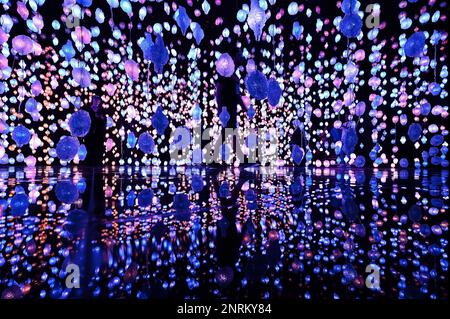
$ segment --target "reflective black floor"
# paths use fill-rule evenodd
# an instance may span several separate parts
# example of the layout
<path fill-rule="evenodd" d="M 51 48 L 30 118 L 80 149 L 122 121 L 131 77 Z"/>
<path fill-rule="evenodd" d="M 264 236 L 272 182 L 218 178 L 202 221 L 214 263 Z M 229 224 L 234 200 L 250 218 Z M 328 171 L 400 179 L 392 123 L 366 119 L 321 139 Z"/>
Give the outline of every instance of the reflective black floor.
<path fill-rule="evenodd" d="M 0 171 L 0 293 L 2 298 L 179 298 L 193 299 L 238 298 L 359 299 L 377 298 L 390 299 L 416 298 L 448 299 L 448 171 L 371 170 L 266 168 L 229 169 L 195 168 L 131 168 L 109 169 L 73 168 L 26 168 L 2 167 Z"/>

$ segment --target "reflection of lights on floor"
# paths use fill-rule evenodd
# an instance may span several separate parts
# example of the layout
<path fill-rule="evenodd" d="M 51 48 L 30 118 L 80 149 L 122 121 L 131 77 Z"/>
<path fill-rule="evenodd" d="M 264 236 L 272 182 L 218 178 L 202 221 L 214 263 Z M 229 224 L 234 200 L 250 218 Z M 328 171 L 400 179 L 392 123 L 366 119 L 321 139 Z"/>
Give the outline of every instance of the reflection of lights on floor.
<path fill-rule="evenodd" d="M 264 168 L 238 169 L 183 168 L 160 170 L 130 168 L 92 173 L 81 169 L 39 169 L 18 168 L 0 170 L 0 289 L 3 298 L 57 298 L 88 297 L 127 298 L 182 297 L 209 295 L 217 297 L 292 297 L 301 299 L 316 298 L 448 298 L 448 258 L 445 253 L 448 228 L 448 171 L 347 170 L 334 168 L 306 170 L 279 168 L 275 171 Z M 367 269 L 379 269 L 380 290 L 373 290 L 366 287 Z M 66 278 L 75 274 L 67 269 L 80 269 L 80 289 L 67 286 Z"/>

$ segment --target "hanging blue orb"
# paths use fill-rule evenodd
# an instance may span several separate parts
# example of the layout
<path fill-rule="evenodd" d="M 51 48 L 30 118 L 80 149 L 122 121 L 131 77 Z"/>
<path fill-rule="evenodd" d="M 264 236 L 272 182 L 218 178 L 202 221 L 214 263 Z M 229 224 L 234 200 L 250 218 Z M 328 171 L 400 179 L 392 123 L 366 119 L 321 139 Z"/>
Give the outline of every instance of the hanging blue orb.
<path fill-rule="evenodd" d="M 157 130 L 158 135 L 162 135 L 164 134 L 166 129 L 169 124 L 169 121 L 167 117 L 164 113 L 161 106 L 159 106 L 156 111 L 152 118 L 152 123 L 153 127 Z"/>
<path fill-rule="evenodd" d="M 76 3 L 84 7 L 90 7 L 92 4 L 92 0 L 79 0 L 75 1 L 78 2 Z"/>
<path fill-rule="evenodd" d="M 420 139 L 420 138 L 422 134 L 422 128 L 421 124 L 417 123 L 413 123 L 409 126 L 408 131 L 408 135 L 411 141 L 414 142 Z"/>
<path fill-rule="evenodd" d="M 302 162 L 304 155 L 304 150 L 297 145 L 293 145 L 292 156 L 293 161 L 296 165 L 300 165 L 301 161 Z"/>
<path fill-rule="evenodd" d="M 87 155 L 87 150 L 85 145 L 83 144 L 81 144 L 79 148 L 78 155 L 78 156 L 81 161 L 85 160 L 85 159 Z"/>
<path fill-rule="evenodd" d="M 192 183 L 191 181 L 192 190 L 195 192 L 200 192 L 203 188 L 203 180 L 201 175 L 200 175 L 197 174 L 192 176 Z"/>
<path fill-rule="evenodd" d="M 29 130 L 25 127 L 22 125 L 18 125 L 20 126 L 15 127 L 12 133 L 12 137 L 15 142 L 16 142 L 17 146 L 21 147 L 24 145 L 28 144 L 31 138 L 31 134 Z"/>
<path fill-rule="evenodd" d="M 13 196 L 10 203 L 11 208 L 11 212 L 13 216 L 21 216 L 25 215 L 29 205 L 29 198 L 26 194 L 22 193 L 20 193 Z"/>
<path fill-rule="evenodd" d="M 73 114 L 69 120 L 69 124 L 70 130 L 73 136 L 82 137 L 86 136 L 88 133 L 90 129 L 91 124 L 91 120 L 90 116 L 88 112 L 83 110 L 79 110 Z"/>
<path fill-rule="evenodd" d="M 144 152 L 144 153 L 149 154 L 153 153 L 155 145 L 155 143 L 152 137 L 148 132 L 144 132 L 139 136 L 138 143 L 139 148 Z"/>
<path fill-rule="evenodd" d="M 429 84 L 428 88 L 430 92 L 433 96 L 438 96 L 441 92 L 441 87 L 438 82 L 433 82 Z"/>
<path fill-rule="evenodd" d="M 422 32 L 417 32 L 410 36 L 410 37 L 407 41 L 404 46 L 404 51 L 407 57 L 416 57 L 421 55 L 425 46 L 425 44 L 426 38 L 424 33 Z"/>
<path fill-rule="evenodd" d="M 357 0 L 343 0 L 341 7 L 341 9 L 345 14 L 349 14 L 354 13 L 357 11 Z"/>
<path fill-rule="evenodd" d="M 333 142 L 337 142 L 337 141 L 341 140 L 342 133 L 341 129 L 340 129 L 333 127 L 330 132 Z"/>
<path fill-rule="evenodd" d="M 151 59 L 151 49 L 154 44 L 153 43 L 152 37 L 151 34 L 146 32 L 144 40 L 140 43 L 140 47 L 143 53 L 144 59 L 145 60 L 150 61 Z"/>
<path fill-rule="evenodd" d="M 361 31 L 362 27 L 362 20 L 360 16 L 358 14 L 352 13 L 353 14 L 348 14 L 344 16 L 340 23 L 340 29 L 343 34 L 348 38 L 353 38 L 358 36 Z"/>
<path fill-rule="evenodd" d="M 420 110 L 422 115 L 426 116 L 430 113 L 431 109 L 431 104 L 429 103 L 424 103 L 422 104 L 421 105 Z"/>
<path fill-rule="evenodd" d="M 141 191 L 138 196 L 138 203 L 139 207 L 143 207 L 144 208 L 150 206 L 151 206 L 154 194 L 152 190 L 153 189 L 145 189 Z"/>
<path fill-rule="evenodd" d="M 408 212 L 408 216 L 410 220 L 414 222 L 418 222 L 421 220 L 422 216 L 422 210 L 419 206 L 415 205 L 412 205 Z"/>
<path fill-rule="evenodd" d="M 75 137 L 67 136 L 63 136 L 58 143 L 56 147 L 56 152 L 58 157 L 63 161 L 69 161 L 71 160 L 77 155 L 79 148 L 80 145 L 77 138 Z"/>
<path fill-rule="evenodd" d="M 76 52 L 71 41 L 69 39 L 66 44 L 62 46 L 60 53 L 67 61 L 71 60 L 76 54 Z"/>
<path fill-rule="evenodd" d="M 38 103 L 34 98 L 29 98 L 25 104 L 25 110 L 29 113 L 34 113 L 38 111 Z"/>
<path fill-rule="evenodd" d="M 253 105 L 250 105 L 248 109 L 247 114 L 249 119 L 252 120 L 253 118 L 256 114 L 256 112 Z"/>
<path fill-rule="evenodd" d="M 56 197 L 62 202 L 67 204 L 71 204 L 75 202 L 79 197 L 79 194 L 77 186 L 73 183 L 69 181 L 61 181 L 63 182 L 58 182 L 55 189 Z"/>
<path fill-rule="evenodd" d="M 349 155 L 354 152 L 354 150 L 358 141 L 356 130 L 352 125 L 351 127 L 343 129 L 342 138 L 342 149 L 344 153 L 344 154 Z"/>
<path fill-rule="evenodd" d="M 268 82 L 268 101 L 271 106 L 277 106 L 280 100 L 282 93 L 281 87 L 276 79 L 270 79 Z"/>
<path fill-rule="evenodd" d="M 177 10 L 174 15 L 174 19 L 180 28 L 181 30 L 183 35 L 185 35 L 188 28 L 191 22 L 191 20 L 187 14 L 186 9 L 182 6 L 180 6 Z"/>
<path fill-rule="evenodd" d="M 154 45 L 150 47 L 150 59 L 154 64 L 155 71 L 158 73 L 162 73 L 164 65 L 168 62 L 169 58 L 169 53 L 166 47 L 165 46 L 164 41 L 160 34 L 158 34 L 155 41 Z"/>
<path fill-rule="evenodd" d="M 222 107 L 222 110 L 220 114 L 219 115 L 219 119 L 223 127 L 227 127 L 227 123 L 228 123 L 230 119 L 230 115 L 226 107 Z"/>
<path fill-rule="evenodd" d="M 258 100 L 262 100 L 268 97 L 268 83 L 266 78 L 264 74 L 257 70 L 252 72 L 246 77 L 245 81 L 246 87 L 249 92 L 251 96 Z"/>
<path fill-rule="evenodd" d="M 403 159 L 400 159 L 399 163 L 400 167 L 405 168 L 407 168 L 409 165 L 409 163 L 407 159 L 405 158 L 401 158 Z"/>
<path fill-rule="evenodd" d="M 303 187 L 301 182 L 298 178 L 291 184 L 290 188 L 292 195 L 297 196 L 302 193 Z"/>
<path fill-rule="evenodd" d="M 131 131 L 128 135 L 127 140 L 127 147 L 130 148 L 134 148 L 137 142 L 137 140 L 135 134 L 132 132 Z"/>
<path fill-rule="evenodd" d="M 444 141 L 444 137 L 442 135 L 438 134 L 434 136 L 430 139 L 430 144 L 433 146 L 437 146 L 441 145 Z"/>
<path fill-rule="evenodd" d="M 226 181 L 225 181 L 220 185 L 219 190 L 219 197 L 224 198 L 226 198 L 230 196 L 230 187 L 228 182 Z"/>

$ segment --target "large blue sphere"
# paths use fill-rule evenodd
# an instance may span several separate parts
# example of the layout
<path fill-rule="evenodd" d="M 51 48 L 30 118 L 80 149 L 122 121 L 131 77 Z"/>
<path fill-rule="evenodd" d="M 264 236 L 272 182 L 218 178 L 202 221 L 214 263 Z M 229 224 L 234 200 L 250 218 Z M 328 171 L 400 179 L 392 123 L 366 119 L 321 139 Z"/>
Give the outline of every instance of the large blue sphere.
<path fill-rule="evenodd" d="M 254 71 L 248 75 L 245 81 L 246 87 L 249 92 L 251 96 L 258 100 L 262 100 L 266 98 L 268 95 L 268 84 L 267 80 L 265 76 L 262 72 L 255 70 L 257 71 Z"/>
<path fill-rule="evenodd" d="M 75 184 L 69 181 L 61 181 L 63 182 L 59 182 L 56 186 L 56 196 L 61 202 L 65 203 L 70 204 L 74 202 L 78 199 L 79 195 L 77 187 Z"/>
<path fill-rule="evenodd" d="M 407 57 L 416 57 L 421 55 L 425 46 L 425 40 L 426 42 L 425 34 L 422 32 L 416 32 L 408 39 L 404 46 L 404 51 Z"/>
<path fill-rule="evenodd" d="M 413 123 L 409 126 L 408 131 L 408 135 L 411 141 L 414 142 L 420 139 L 420 138 L 422 134 L 422 128 L 421 124 L 417 123 Z"/>
<path fill-rule="evenodd" d="M 354 152 L 354 150 L 358 141 L 358 139 L 356 131 L 354 127 L 349 127 L 351 128 L 344 128 L 342 136 L 342 148 L 343 152 L 347 155 L 349 155 Z"/>
<path fill-rule="evenodd" d="M 340 23 L 340 29 L 343 34 L 348 38 L 350 38 L 357 37 L 361 31 L 362 25 L 362 20 L 360 16 L 357 14 L 353 13 L 344 16 Z"/>
<path fill-rule="evenodd" d="M 88 133 L 90 129 L 91 124 L 91 120 L 90 116 L 88 112 L 83 110 L 79 110 L 72 115 L 69 121 L 69 124 L 70 130 L 73 136 L 82 137 L 86 136 Z"/>
<path fill-rule="evenodd" d="M 21 216 L 25 215 L 29 205 L 29 197 L 25 194 L 21 193 L 13 196 L 10 203 L 12 215 L 15 216 Z"/>
<path fill-rule="evenodd" d="M 273 79 L 270 79 L 268 82 L 268 101 L 270 105 L 274 106 L 278 105 L 279 102 L 282 94 L 282 91 L 280 86 L 277 80 Z"/>
<path fill-rule="evenodd" d="M 140 192 L 138 196 L 138 203 L 139 207 L 147 207 L 151 205 L 152 203 L 153 198 L 154 194 L 152 190 L 150 189 L 145 189 Z"/>
<path fill-rule="evenodd" d="M 79 149 L 80 144 L 79 143 L 77 138 L 69 136 L 63 136 L 58 143 L 56 147 L 56 151 L 57 155 L 61 160 L 66 161 L 72 160 L 77 154 Z"/>
<path fill-rule="evenodd" d="M 139 148 L 145 153 L 149 154 L 153 152 L 155 145 L 155 143 L 152 137 L 148 132 L 144 132 L 139 136 L 138 143 Z"/>
<path fill-rule="evenodd" d="M 88 214 L 84 210 L 78 209 L 71 211 L 68 214 L 66 221 L 64 225 L 65 230 L 71 235 L 74 236 L 80 235 L 83 230 L 87 225 L 89 218 Z"/>
<path fill-rule="evenodd" d="M 29 130 L 25 127 L 22 125 L 18 125 L 20 126 L 15 127 L 13 132 L 12 135 L 13 140 L 14 140 L 19 147 L 28 144 L 31 138 L 31 134 Z"/>

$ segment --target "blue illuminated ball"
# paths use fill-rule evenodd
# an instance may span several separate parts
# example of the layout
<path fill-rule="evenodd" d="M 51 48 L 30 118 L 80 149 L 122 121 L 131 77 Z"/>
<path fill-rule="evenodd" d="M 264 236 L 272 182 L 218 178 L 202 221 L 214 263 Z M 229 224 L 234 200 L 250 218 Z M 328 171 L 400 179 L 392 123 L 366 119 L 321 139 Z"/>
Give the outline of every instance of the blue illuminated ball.
<path fill-rule="evenodd" d="M 25 215 L 29 205 L 29 197 L 25 194 L 21 193 L 13 196 L 13 197 L 10 204 L 11 208 L 11 212 L 13 216 L 21 216 Z"/>
<path fill-rule="evenodd" d="M 87 226 L 89 217 L 86 211 L 80 209 L 76 209 L 74 210 L 69 212 L 66 221 L 64 225 L 65 230 L 71 235 L 73 236 L 77 236 L 81 234 L 82 230 Z"/>
<path fill-rule="evenodd" d="M 266 78 L 264 74 L 257 70 L 252 72 L 247 76 L 247 77 L 245 81 L 246 87 L 249 92 L 251 96 L 258 100 L 262 100 L 266 98 L 268 95 L 268 83 Z"/>
<path fill-rule="evenodd" d="M 88 88 L 91 84 L 92 77 L 89 71 L 82 67 L 77 67 L 73 69 L 72 74 L 74 81 L 83 88 Z"/>
<path fill-rule="evenodd" d="M 417 32 L 410 36 L 410 37 L 407 41 L 404 46 L 404 51 L 407 57 L 416 57 L 421 55 L 425 46 L 425 39 L 426 41 L 425 34 L 422 32 Z"/>
<path fill-rule="evenodd" d="M 203 180 L 201 175 L 197 175 L 197 174 L 192 176 L 192 183 L 191 181 L 192 190 L 195 192 L 200 192 L 203 188 Z"/>
<path fill-rule="evenodd" d="M 181 30 L 183 35 L 185 35 L 188 28 L 191 22 L 191 20 L 187 14 L 186 9 L 182 6 L 180 6 L 176 12 L 174 16 L 174 20 L 176 21 Z"/>
<path fill-rule="evenodd" d="M 400 167 L 405 168 L 407 168 L 409 164 L 408 160 L 405 158 L 401 158 L 403 159 L 400 159 L 399 163 Z"/>
<path fill-rule="evenodd" d="M 431 109 L 431 104 L 429 103 L 425 103 L 421 105 L 420 110 L 422 115 L 426 116 L 430 113 Z"/>
<path fill-rule="evenodd" d="M 63 136 L 58 143 L 56 147 L 56 151 L 57 155 L 61 160 L 66 161 L 72 160 L 77 154 L 79 149 L 80 144 L 79 143 L 77 138 L 75 137 L 67 136 Z"/>
<path fill-rule="evenodd" d="M 29 113 L 34 113 L 38 111 L 38 105 L 37 101 L 33 98 L 29 98 L 25 104 L 25 110 Z"/>
<path fill-rule="evenodd" d="M 347 155 L 349 155 L 354 152 L 354 150 L 358 141 L 358 139 L 356 131 L 354 127 L 349 127 L 351 128 L 344 128 L 342 136 L 342 148 L 343 152 Z"/>
<path fill-rule="evenodd" d="M 130 148 L 134 148 L 137 142 L 137 139 L 134 133 L 132 132 L 131 131 L 128 135 L 127 140 L 127 147 Z"/>
<path fill-rule="evenodd" d="M 354 165 L 357 167 L 364 167 L 365 163 L 365 157 L 362 155 L 360 155 L 356 157 L 354 161 Z"/>
<path fill-rule="evenodd" d="M 282 94 L 282 91 L 280 86 L 277 80 L 273 79 L 270 79 L 268 82 L 268 101 L 270 105 L 274 106 L 278 105 L 279 102 Z"/>
<path fill-rule="evenodd" d="M 350 38 L 357 37 L 361 31 L 362 27 L 362 20 L 360 16 L 357 14 L 353 13 L 344 16 L 340 23 L 340 29 L 343 34 L 348 38 Z"/>
<path fill-rule="evenodd" d="M 330 132 L 333 142 L 337 142 L 337 141 L 341 140 L 342 134 L 342 133 L 341 129 L 340 129 L 333 127 Z"/>
<path fill-rule="evenodd" d="M 349 14 L 353 13 L 357 10 L 356 6 L 357 4 L 357 0 L 343 0 L 341 7 L 341 9 L 345 14 Z"/>
<path fill-rule="evenodd" d="M 441 88 L 439 84 L 440 83 L 433 82 L 429 84 L 428 88 L 430 92 L 433 96 L 438 96 L 441 92 Z"/>
<path fill-rule="evenodd" d="M 64 45 L 62 47 L 61 51 L 61 55 L 63 55 L 68 61 L 72 59 L 75 56 L 76 52 L 71 41 L 69 39 L 68 42 Z"/>
<path fill-rule="evenodd" d="M 82 137 L 86 136 L 88 133 L 90 129 L 91 124 L 91 120 L 90 116 L 88 112 L 83 110 L 79 110 L 72 115 L 69 121 L 69 124 L 70 130 L 73 136 Z"/>
<path fill-rule="evenodd" d="M 440 255 L 441 251 L 440 247 L 439 246 L 439 245 L 434 243 L 429 246 L 428 251 L 430 254 L 431 255 L 436 257 Z"/>
<path fill-rule="evenodd" d="M 75 1 L 78 2 L 76 3 L 84 7 L 90 7 L 92 4 L 92 0 L 79 0 Z"/>
<path fill-rule="evenodd" d="M 139 148 L 145 153 L 148 154 L 154 153 L 153 152 L 155 146 L 155 143 L 152 137 L 148 132 L 144 132 L 139 136 L 138 143 Z"/>
<path fill-rule="evenodd" d="M 150 189 L 145 189 L 140 192 L 138 196 L 138 203 L 139 207 L 147 207 L 151 205 L 152 203 L 153 198 L 154 194 L 152 190 Z"/>
<path fill-rule="evenodd" d="M 161 106 L 159 106 L 156 111 L 152 118 L 152 123 L 153 127 L 157 130 L 157 134 L 162 135 L 166 132 L 165 131 L 169 124 L 169 121 L 167 117 L 164 113 Z"/>
<path fill-rule="evenodd" d="M 79 196 L 79 193 L 76 185 L 73 183 L 69 181 L 64 181 L 57 183 L 55 193 L 56 191 L 56 197 L 62 202 L 67 204 L 71 204 L 77 200 Z"/>
<path fill-rule="evenodd" d="M 411 141 L 414 142 L 420 139 L 420 138 L 422 134 L 422 126 L 418 123 L 413 123 L 409 126 L 408 131 L 408 135 Z"/>
<path fill-rule="evenodd" d="M 430 141 L 430 144 L 434 146 L 438 146 L 442 144 L 444 141 L 444 137 L 442 135 L 438 134 L 438 135 L 433 136 Z"/>
<path fill-rule="evenodd" d="M 12 137 L 13 139 L 19 147 L 22 147 L 24 145 L 28 144 L 31 138 L 31 134 L 29 130 L 25 127 L 22 125 L 18 125 L 20 126 L 15 127 L 13 132 L 12 133 Z"/>
<path fill-rule="evenodd" d="M 87 155 L 87 150 L 85 145 L 83 144 L 81 144 L 79 148 L 78 155 L 78 156 L 81 161 L 85 160 L 85 159 Z"/>
<path fill-rule="evenodd" d="M 165 46 L 164 41 L 160 34 L 159 33 L 156 37 L 155 42 L 150 48 L 149 57 L 150 59 L 154 64 L 155 71 L 158 73 L 162 73 L 164 65 L 168 62 L 169 58 L 169 53 L 166 47 Z"/>
<path fill-rule="evenodd" d="M 145 33 L 145 37 L 143 41 L 140 43 L 140 47 L 143 53 L 144 59 L 148 61 L 151 59 L 151 52 L 150 52 L 152 45 L 153 47 L 153 42 L 152 37 L 150 33 Z"/>

